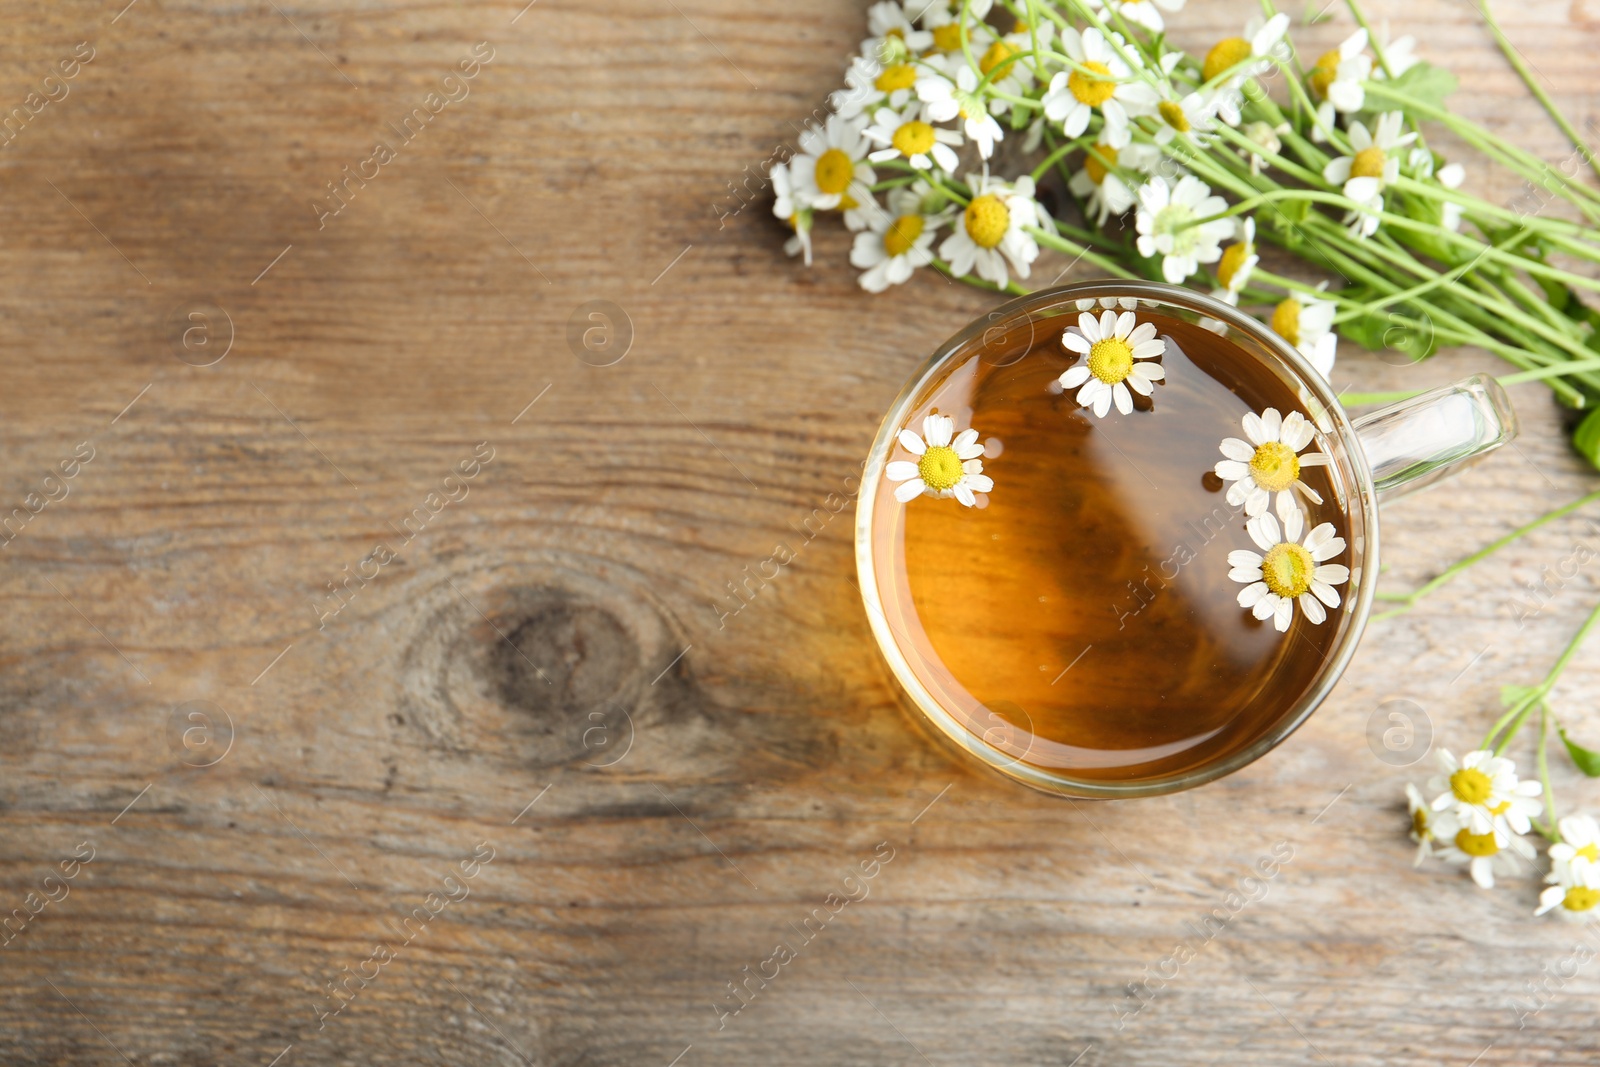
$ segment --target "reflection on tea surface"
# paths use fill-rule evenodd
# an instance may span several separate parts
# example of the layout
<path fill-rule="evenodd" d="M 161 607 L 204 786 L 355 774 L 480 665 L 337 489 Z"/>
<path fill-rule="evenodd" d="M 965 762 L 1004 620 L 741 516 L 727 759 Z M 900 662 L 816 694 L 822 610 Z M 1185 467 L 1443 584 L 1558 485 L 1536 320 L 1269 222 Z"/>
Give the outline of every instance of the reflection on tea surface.
<path fill-rule="evenodd" d="M 1140 309 L 1165 341 L 1165 379 L 1128 414 L 1094 415 L 1053 383 L 1078 358 L 1060 347 L 1060 332 L 1075 316 L 1042 322 L 1024 356 L 999 361 L 974 357 L 956 366 L 912 411 L 911 426 L 935 408 L 990 442 L 983 469 L 996 485 L 979 508 L 924 496 L 899 505 L 888 491 L 878 494 L 873 515 L 879 587 L 891 627 L 914 670 L 943 706 L 965 719 L 970 729 L 1025 762 L 1098 780 L 1134 780 L 1169 774 L 1225 756 L 1251 742 L 1297 702 L 1334 646 L 1340 612 L 1315 625 L 1298 610 L 1286 634 L 1237 605 L 1241 584 L 1229 578 L 1229 552 L 1258 549 L 1246 532 L 1243 508 L 1230 506 L 1214 468 L 1223 437 L 1242 437 L 1241 418 L 1248 410 L 1305 411 L 1289 386 L 1233 344 L 1195 325 Z M 1348 532 L 1327 467 L 1307 468 L 1301 476 L 1324 503 L 1301 502 L 1313 525 L 1327 521 Z M 1329 562 L 1350 563 L 1347 552 Z"/>

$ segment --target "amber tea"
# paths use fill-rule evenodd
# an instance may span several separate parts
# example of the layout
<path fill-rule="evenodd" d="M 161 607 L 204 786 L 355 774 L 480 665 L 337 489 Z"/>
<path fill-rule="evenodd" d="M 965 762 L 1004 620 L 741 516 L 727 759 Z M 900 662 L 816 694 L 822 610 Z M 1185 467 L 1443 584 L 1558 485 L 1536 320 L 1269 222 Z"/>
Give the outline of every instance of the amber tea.
<path fill-rule="evenodd" d="M 972 734 L 1021 762 L 1084 780 L 1134 782 L 1180 774 L 1227 758 L 1252 744 L 1298 705 L 1339 643 L 1352 564 L 1341 468 L 1325 461 L 1312 398 L 1270 361 L 1206 327 L 1144 305 L 1096 305 L 1085 314 L 1066 309 L 953 360 L 917 397 L 890 454 L 869 518 L 878 601 L 896 645 L 919 683 Z"/>

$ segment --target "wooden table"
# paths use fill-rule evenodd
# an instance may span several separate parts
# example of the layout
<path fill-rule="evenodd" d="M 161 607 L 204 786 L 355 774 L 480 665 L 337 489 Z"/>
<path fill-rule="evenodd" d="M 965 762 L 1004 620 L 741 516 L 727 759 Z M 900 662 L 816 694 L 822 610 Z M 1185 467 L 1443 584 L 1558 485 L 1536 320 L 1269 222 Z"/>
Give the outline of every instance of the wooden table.
<path fill-rule="evenodd" d="M 1338 692 L 1288 744 L 1237 776 L 1176 798 L 1095 806 L 1050 799 L 981 775 L 928 741 L 899 705 L 854 589 L 849 510 L 834 514 L 887 403 L 929 348 L 993 303 L 986 294 L 928 276 L 878 299 L 858 291 L 841 230 L 821 227 L 816 270 L 786 260 L 766 194 L 735 194 L 831 90 L 863 31 L 862 4 L 747 5 L 725 2 L 305 4 L 7 3 L 0 104 L 17 107 L 85 41 L 94 54 L 0 153 L 6 193 L 0 212 L 0 442 L 5 510 L 54 495 L 6 544 L 0 576 L 0 884 L 6 910 L 54 893 L 0 955 L 0 1062 L 64 1064 L 1056 1064 L 1592 1064 L 1599 1056 L 1600 964 L 1572 965 L 1573 928 L 1532 917 L 1532 878 L 1483 893 L 1453 869 L 1412 867 L 1401 788 L 1430 771 L 1389 766 L 1368 750 L 1369 725 L 1389 698 L 1415 701 L 1440 744 L 1467 749 L 1496 712 L 1498 687 L 1540 677 L 1597 595 L 1591 566 L 1519 626 L 1510 600 L 1600 531 L 1579 515 L 1546 528 L 1370 634 Z M 1398 503 L 1385 519 L 1391 588 L 1401 589 L 1596 482 L 1566 448 L 1545 389 L 1518 388 L 1523 438 L 1443 491 Z M 1568 153 L 1463 3 L 1378 6 L 1463 79 L 1454 104 L 1553 161 Z M 1600 13 L 1576 1 L 1503 9 L 1511 32 L 1580 123 L 1594 116 Z M 1404 369 L 1345 347 L 1335 379 L 1372 390 L 1431 384 L 1499 364 L 1470 350 Z M 1556 698 L 1579 735 L 1600 739 L 1600 648 L 1575 661 Z M 1197 0 L 1172 22 L 1191 47 L 1231 32 L 1254 4 Z M 735 615 L 730 592 L 783 542 L 799 553 Z M 1273 849 L 1293 852 L 1259 898 L 1233 909 L 1228 894 Z M 618 333 L 600 356 L 568 342 L 602 300 Z M 1600 790 L 1556 759 L 1562 802 L 1596 806 Z M 1342 10 L 1303 39 L 1328 48 L 1350 28 Z M 1194 957 L 1130 996 L 1184 942 Z"/>

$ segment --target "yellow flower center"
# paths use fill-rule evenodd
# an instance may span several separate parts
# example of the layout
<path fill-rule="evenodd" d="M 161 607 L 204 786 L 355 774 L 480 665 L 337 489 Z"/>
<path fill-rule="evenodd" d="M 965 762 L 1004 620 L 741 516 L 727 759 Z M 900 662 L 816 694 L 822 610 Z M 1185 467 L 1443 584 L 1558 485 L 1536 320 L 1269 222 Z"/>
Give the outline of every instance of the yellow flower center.
<path fill-rule="evenodd" d="M 1300 474 L 1300 463 L 1293 449 L 1281 442 L 1271 441 L 1259 446 L 1249 462 L 1252 477 L 1256 484 L 1270 492 L 1279 492 L 1292 486 Z"/>
<path fill-rule="evenodd" d="M 854 175 L 854 163 L 846 153 L 840 149 L 834 148 L 826 151 L 817 160 L 814 171 L 816 187 L 824 194 L 841 194 L 848 187 Z"/>
<path fill-rule="evenodd" d="M 1486 810 L 1492 815 L 1500 815 L 1510 810 L 1511 804 L 1509 800 L 1494 805 L 1488 806 Z"/>
<path fill-rule="evenodd" d="M 891 257 L 902 255 L 911 249 L 924 230 L 924 220 L 922 216 L 914 214 L 897 217 L 884 233 L 883 242 L 885 250 Z"/>
<path fill-rule="evenodd" d="M 935 131 L 931 125 L 920 120 L 912 120 L 898 127 L 892 137 L 892 145 L 907 157 L 927 153 L 935 143 Z"/>
<path fill-rule="evenodd" d="M 1271 317 L 1270 327 L 1292 346 L 1298 346 L 1300 338 L 1299 322 L 1300 318 L 1300 304 L 1291 296 L 1276 306 Z"/>
<path fill-rule="evenodd" d="M 1284 542 L 1276 545 L 1266 553 L 1262 563 L 1263 579 L 1271 592 L 1281 597 L 1292 599 L 1309 591 L 1315 563 L 1310 554 L 1303 546 L 1290 542 Z"/>
<path fill-rule="evenodd" d="M 1600 903 L 1600 890 L 1579 886 L 1574 886 L 1568 889 L 1563 900 L 1563 908 L 1573 912 L 1593 910 Z"/>
<path fill-rule="evenodd" d="M 1088 369 L 1097 379 L 1109 385 L 1121 382 L 1127 378 L 1133 366 L 1133 350 L 1123 338 L 1111 337 L 1099 341 L 1092 345 L 1088 358 Z"/>
<path fill-rule="evenodd" d="M 1082 64 L 1083 70 L 1073 70 L 1068 79 L 1068 88 L 1076 99 L 1082 103 L 1093 107 L 1102 105 L 1114 95 L 1116 85 L 1114 81 L 1091 77 L 1085 74 L 1084 70 L 1109 78 L 1110 68 L 1105 64 L 1093 61 L 1088 61 Z"/>
<path fill-rule="evenodd" d="M 1003 41 L 995 41 L 985 52 L 979 61 L 980 72 L 986 76 L 998 66 L 1017 54 L 1017 50 Z"/>
<path fill-rule="evenodd" d="M 1253 50 L 1250 42 L 1238 37 L 1231 37 L 1218 42 L 1207 54 L 1203 63 L 1202 76 L 1205 81 L 1209 82 L 1251 56 Z"/>
<path fill-rule="evenodd" d="M 1600 848 L 1594 843 L 1590 843 L 1575 850 L 1575 858 L 1584 858 L 1591 862 L 1600 863 Z"/>
<path fill-rule="evenodd" d="M 914 66 L 907 64 L 898 64 L 885 68 L 874 81 L 875 87 L 881 91 L 886 93 L 913 88 L 917 77 L 917 72 Z"/>
<path fill-rule="evenodd" d="M 1379 178 L 1383 176 L 1387 159 L 1383 149 L 1373 146 L 1359 151 L 1353 158 L 1350 173 L 1351 177 L 1364 177 Z"/>
<path fill-rule="evenodd" d="M 1477 857 L 1494 856 L 1500 850 L 1493 833 L 1475 834 L 1466 829 L 1462 829 L 1456 834 L 1455 843 L 1460 850 L 1470 856 Z"/>
<path fill-rule="evenodd" d="M 841 195 L 840 206 L 840 211 L 849 211 L 857 209 L 860 205 L 856 200 L 847 193 Z"/>
<path fill-rule="evenodd" d="M 1241 242 L 1230 245 L 1224 251 L 1217 268 L 1217 279 L 1224 288 L 1233 289 L 1235 281 L 1252 251 L 1250 244 Z"/>
<path fill-rule="evenodd" d="M 953 53 L 961 50 L 961 24 L 956 21 L 933 29 L 933 39 L 935 48 L 944 53 Z"/>
<path fill-rule="evenodd" d="M 1449 780 L 1453 794 L 1460 800 L 1466 803 L 1475 805 L 1484 803 L 1492 794 L 1492 783 L 1490 778 L 1482 772 L 1473 768 L 1462 768 L 1453 773 Z"/>
<path fill-rule="evenodd" d="M 1319 57 L 1314 66 L 1307 74 L 1307 83 L 1314 95 L 1321 99 L 1325 98 L 1329 88 L 1337 76 L 1338 67 L 1341 61 L 1341 56 L 1338 50 L 1332 50 Z"/>
<path fill-rule="evenodd" d="M 1110 167 L 1116 165 L 1118 160 L 1118 150 L 1110 145 L 1097 144 L 1085 156 L 1085 171 L 1093 182 L 1097 185 L 1102 183 Z"/>
<path fill-rule="evenodd" d="M 1412 812 L 1412 831 L 1419 838 L 1431 836 L 1429 829 L 1428 814 L 1426 810 L 1420 808 Z"/>
<path fill-rule="evenodd" d="M 965 228 L 973 241 L 982 248 L 991 249 L 999 245 L 1004 238 L 1010 226 L 1009 212 L 1005 204 L 993 194 L 984 194 L 973 199 L 966 208 L 964 215 Z"/>
<path fill-rule="evenodd" d="M 946 446 L 929 446 L 918 462 L 918 473 L 924 483 L 930 488 L 940 491 L 949 490 L 957 484 L 964 474 L 962 461 L 953 448 Z"/>
<path fill-rule="evenodd" d="M 1159 114 L 1168 126 L 1181 133 L 1187 133 L 1192 127 L 1179 103 L 1168 100 L 1162 100 L 1158 106 Z"/>

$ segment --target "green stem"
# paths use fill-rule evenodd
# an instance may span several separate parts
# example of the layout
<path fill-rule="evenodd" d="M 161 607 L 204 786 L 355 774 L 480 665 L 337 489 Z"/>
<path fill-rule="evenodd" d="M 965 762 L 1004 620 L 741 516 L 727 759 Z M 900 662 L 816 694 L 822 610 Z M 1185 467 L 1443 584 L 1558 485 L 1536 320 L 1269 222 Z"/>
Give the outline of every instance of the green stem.
<path fill-rule="evenodd" d="M 1507 713 L 1486 738 L 1482 747 L 1486 748 L 1502 724 L 1505 728 L 1493 751 L 1496 756 L 1502 754 L 1521 727 L 1534 706 L 1543 704 L 1555 683 L 1600 617 L 1600 603 L 1597 603 L 1544 678 L 1530 693 Z"/>
<path fill-rule="evenodd" d="M 1505 57 L 1534 97 L 1538 100 L 1553 121 L 1569 139 L 1576 150 L 1582 155 L 1596 175 L 1600 177 L 1600 162 L 1586 144 L 1583 138 L 1541 86 L 1520 53 L 1504 34 L 1489 8 L 1487 0 L 1479 0 L 1477 7 Z"/>

